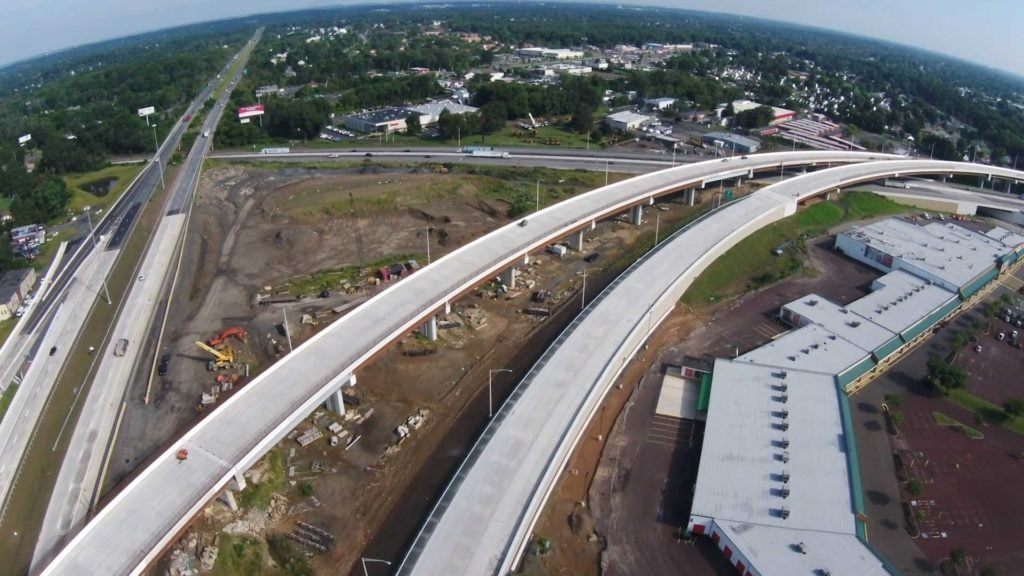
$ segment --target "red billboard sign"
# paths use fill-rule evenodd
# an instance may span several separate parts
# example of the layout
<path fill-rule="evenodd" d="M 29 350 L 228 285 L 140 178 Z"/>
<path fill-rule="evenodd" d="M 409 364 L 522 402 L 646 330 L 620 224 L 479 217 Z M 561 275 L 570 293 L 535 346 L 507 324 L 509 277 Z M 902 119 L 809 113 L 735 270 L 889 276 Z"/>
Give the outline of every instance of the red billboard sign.
<path fill-rule="evenodd" d="M 238 116 L 240 119 L 263 115 L 265 113 L 265 109 L 264 105 L 260 104 L 259 105 L 243 106 L 238 109 Z"/>

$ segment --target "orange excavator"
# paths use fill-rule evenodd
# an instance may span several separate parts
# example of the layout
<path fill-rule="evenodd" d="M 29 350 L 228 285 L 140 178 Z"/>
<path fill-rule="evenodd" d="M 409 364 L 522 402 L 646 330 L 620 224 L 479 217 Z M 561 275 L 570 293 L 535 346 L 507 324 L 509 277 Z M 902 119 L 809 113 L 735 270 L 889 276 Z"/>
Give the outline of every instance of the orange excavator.
<path fill-rule="evenodd" d="M 247 338 L 247 333 L 242 327 L 233 327 L 225 330 L 219 334 L 211 338 L 209 342 L 210 346 L 217 347 L 224 343 L 227 340 L 232 337 L 236 338 L 241 342 L 245 343 Z"/>

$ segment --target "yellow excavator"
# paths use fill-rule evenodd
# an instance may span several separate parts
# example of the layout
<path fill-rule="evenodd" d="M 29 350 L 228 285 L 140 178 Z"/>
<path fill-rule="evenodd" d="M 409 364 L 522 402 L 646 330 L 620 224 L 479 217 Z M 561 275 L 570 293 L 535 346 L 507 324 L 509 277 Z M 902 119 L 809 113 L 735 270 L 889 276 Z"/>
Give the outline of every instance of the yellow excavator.
<path fill-rule="evenodd" d="M 195 341 L 196 346 L 203 350 L 212 356 L 207 365 L 208 371 L 213 371 L 221 369 L 227 369 L 235 367 L 235 361 L 236 359 L 234 350 L 229 347 L 225 347 L 219 350 L 208 345 L 201 341 Z"/>

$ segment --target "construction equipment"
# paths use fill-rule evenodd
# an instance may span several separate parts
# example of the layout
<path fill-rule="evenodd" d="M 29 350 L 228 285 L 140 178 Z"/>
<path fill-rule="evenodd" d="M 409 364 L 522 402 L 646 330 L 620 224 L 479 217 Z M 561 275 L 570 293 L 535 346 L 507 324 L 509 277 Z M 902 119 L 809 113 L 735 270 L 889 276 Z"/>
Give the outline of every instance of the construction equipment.
<path fill-rule="evenodd" d="M 207 367 L 209 371 L 214 371 L 220 369 L 225 369 L 234 367 L 235 363 L 235 353 L 229 346 L 219 350 L 212 347 L 200 341 L 195 341 L 196 346 L 210 354 L 213 358 L 208 361 Z"/>
<path fill-rule="evenodd" d="M 211 338 L 208 344 L 213 347 L 218 347 L 231 337 L 237 338 L 240 342 L 245 343 L 247 338 L 247 333 L 242 327 L 233 327 L 225 330 L 219 334 Z"/>

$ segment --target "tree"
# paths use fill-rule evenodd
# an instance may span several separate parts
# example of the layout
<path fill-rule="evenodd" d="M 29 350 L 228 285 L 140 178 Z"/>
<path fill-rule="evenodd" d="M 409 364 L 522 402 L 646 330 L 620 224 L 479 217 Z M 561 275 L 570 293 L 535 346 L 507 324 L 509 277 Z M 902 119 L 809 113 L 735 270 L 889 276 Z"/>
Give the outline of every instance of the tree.
<path fill-rule="evenodd" d="M 766 126 L 774 119 L 775 115 L 773 108 L 766 106 L 760 106 L 753 109 L 743 111 L 736 114 L 734 120 L 735 125 L 741 127 L 748 129 L 757 128 Z"/>
<path fill-rule="evenodd" d="M 575 112 L 569 124 L 572 129 L 579 133 L 584 134 L 592 131 L 593 127 L 593 108 L 581 102 L 577 107 Z"/>
<path fill-rule="evenodd" d="M 1023 414 L 1024 414 L 1024 399 L 1020 398 L 1009 398 L 1002 403 L 1003 411 L 1009 419 L 1014 420 Z"/>
<path fill-rule="evenodd" d="M 963 368 L 951 364 L 939 356 L 933 354 L 928 361 L 928 373 L 926 381 L 931 389 L 943 395 L 947 395 L 951 389 L 961 389 L 965 387 L 967 382 L 967 375 Z"/>
<path fill-rule="evenodd" d="M 422 128 L 420 121 L 420 114 L 414 113 L 406 119 L 407 134 L 415 136 L 421 134 Z"/>
<path fill-rule="evenodd" d="M 499 101 L 491 101 L 482 107 L 479 112 L 480 118 L 480 129 L 482 133 L 489 134 L 501 130 L 505 125 L 508 119 L 508 111 L 504 103 Z"/>
<path fill-rule="evenodd" d="M 979 573 L 979 576 L 997 576 L 997 572 L 995 568 L 987 565 L 982 568 Z"/>
<path fill-rule="evenodd" d="M 961 547 L 957 547 L 952 550 L 949 555 L 949 558 L 952 563 L 958 566 L 963 565 L 967 558 L 967 553 L 965 549 Z"/>
<path fill-rule="evenodd" d="M 15 223 L 21 225 L 36 223 L 46 223 L 62 215 L 71 199 L 71 195 L 63 179 L 55 177 L 45 177 L 30 192 L 15 197 L 11 204 L 11 210 Z"/>
<path fill-rule="evenodd" d="M 924 489 L 924 484 L 920 479 L 916 478 L 912 478 L 907 485 L 907 490 L 910 495 L 915 496 L 919 496 L 923 493 Z"/>

